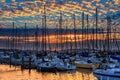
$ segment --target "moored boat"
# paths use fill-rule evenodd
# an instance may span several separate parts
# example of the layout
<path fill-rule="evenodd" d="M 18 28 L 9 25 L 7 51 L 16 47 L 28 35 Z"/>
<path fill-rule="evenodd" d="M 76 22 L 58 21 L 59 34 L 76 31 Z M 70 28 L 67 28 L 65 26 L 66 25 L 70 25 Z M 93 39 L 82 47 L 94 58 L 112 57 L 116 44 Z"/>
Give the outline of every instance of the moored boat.
<path fill-rule="evenodd" d="M 73 63 L 77 66 L 76 67 L 80 68 L 91 69 L 94 67 L 97 68 L 99 68 L 99 64 L 97 63 L 89 63 L 85 61 L 76 61 Z"/>
<path fill-rule="evenodd" d="M 44 62 L 37 65 L 37 71 L 49 72 L 53 72 L 56 71 L 55 66 L 56 65 L 52 65 L 51 62 Z"/>
<path fill-rule="evenodd" d="M 118 77 L 107 76 L 95 74 L 93 75 L 99 80 L 120 80 L 120 78 Z"/>
<path fill-rule="evenodd" d="M 76 66 L 72 64 L 68 63 L 65 63 L 61 62 L 57 64 L 55 65 L 57 66 L 55 66 L 58 72 L 59 71 L 67 71 L 76 70 Z"/>
<path fill-rule="evenodd" d="M 10 56 L 8 55 L 1 55 L 0 58 L 0 63 L 7 64 L 10 62 Z"/>
<path fill-rule="evenodd" d="M 114 68 L 112 69 L 98 69 L 93 72 L 95 75 L 99 75 L 112 77 L 119 77 L 120 80 L 120 68 Z"/>

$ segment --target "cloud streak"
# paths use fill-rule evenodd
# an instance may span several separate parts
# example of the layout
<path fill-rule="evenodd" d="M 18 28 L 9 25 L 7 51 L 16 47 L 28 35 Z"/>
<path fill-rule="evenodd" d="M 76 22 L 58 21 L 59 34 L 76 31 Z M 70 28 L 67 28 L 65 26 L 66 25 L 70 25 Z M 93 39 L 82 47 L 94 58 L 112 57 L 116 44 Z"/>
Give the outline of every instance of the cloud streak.
<path fill-rule="evenodd" d="M 96 12 L 95 11 L 96 8 L 98 8 L 98 13 L 99 17 L 106 16 L 109 12 L 110 16 L 112 14 L 114 14 L 118 12 L 120 8 L 119 3 L 120 5 L 120 1 L 119 0 L 105 1 L 103 3 L 103 0 L 84 0 L 80 2 L 76 1 L 76 2 L 73 0 L 74 1 L 69 0 L 63 1 L 59 2 L 61 1 L 50 0 L 46 2 L 42 0 L 34 0 L 18 2 L 18 0 L 14 1 L 11 3 L 7 3 L 3 0 L 1 0 L 0 5 L 0 17 L 1 19 L 8 18 L 10 18 L 14 20 L 12 21 L 16 21 L 17 18 L 19 20 L 20 17 L 29 17 L 33 17 L 32 21 L 34 22 L 36 18 L 34 17 L 37 15 L 39 15 L 40 20 L 41 19 L 44 13 L 44 5 L 47 5 L 45 6 L 46 8 L 46 14 L 47 18 L 58 18 L 59 20 L 60 15 L 60 11 L 62 12 L 64 19 L 68 18 L 68 19 L 72 17 L 73 13 L 74 14 L 78 17 L 76 18 L 80 18 L 83 11 L 85 14 L 86 15 L 90 15 L 88 16 L 94 17 Z M 27 21 L 31 21 L 30 18 L 28 18 Z M 24 21 L 22 22 L 26 21 L 26 19 L 21 19 Z M 2 24 L 2 19 L 1 21 Z"/>

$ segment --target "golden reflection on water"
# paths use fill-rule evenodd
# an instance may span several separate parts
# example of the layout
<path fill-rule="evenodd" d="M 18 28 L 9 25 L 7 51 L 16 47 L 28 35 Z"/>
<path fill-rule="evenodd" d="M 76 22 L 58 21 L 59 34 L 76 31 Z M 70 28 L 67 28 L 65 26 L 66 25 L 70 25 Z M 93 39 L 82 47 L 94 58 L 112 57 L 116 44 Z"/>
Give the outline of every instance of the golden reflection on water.
<path fill-rule="evenodd" d="M 35 70 L 30 70 L 32 71 L 27 70 L 21 71 L 22 70 L 18 67 L 13 67 L 9 68 L 11 67 L 7 65 L 0 65 L 0 80 L 97 80 L 97 78 L 93 76 L 92 71 L 88 70 L 80 69 L 75 72 L 71 73 L 44 73 L 38 72 Z"/>
<path fill-rule="evenodd" d="M 61 43 L 72 42 L 76 42 L 74 41 L 79 42 L 89 40 L 97 40 L 95 39 L 100 40 L 105 40 L 107 37 L 106 38 L 107 34 L 103 33 L 105 34 L 100 33 L 102 34 L 97 34 L 97 37 L 96 34 L 85 34 L 81 35 L 83 34 L 79 34 L 73 35 L 75 34 L 70 34 L 56 35 L 51 35 L 47 36 L 49 35 L 45 36 L 47 37 L 41 36 L 36 37 L 38 38 L 38 42 L 42 42 L 44 38 L 45 40 L 46 38 L 46 43 Z M 15 43 L 20 43 L 21 44 L 26 42 L 29 43 L 36 42 L 36 38 L 31 36 L 27 37 L 25 41 L 25 37 L 19 37 L 5 36 L 0 36 L 0 40 L 8 40 L 9 38 L 10 41 L 14 41 L 12 39 L 14 38 L 15 40 L 19 40 L 19 41 Z M 114 33 L 116 34 L 112 33 L 110 35 L 111 40 L 112 39 L 117 38 L 115 39 L 120 39 L 119 33 Z"/>

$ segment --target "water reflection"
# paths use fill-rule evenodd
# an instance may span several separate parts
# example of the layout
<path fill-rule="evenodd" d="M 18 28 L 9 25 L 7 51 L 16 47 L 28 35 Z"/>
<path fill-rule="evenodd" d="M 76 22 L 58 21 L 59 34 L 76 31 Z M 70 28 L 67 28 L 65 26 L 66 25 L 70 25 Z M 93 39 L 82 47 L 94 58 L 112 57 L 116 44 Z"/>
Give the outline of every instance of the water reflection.
<path fill-rule="evenodd" d="M 14 47 L 15 49 L 24 50 L 25 48 L 25 44 L 28 50 L 34 50 L 39 49 L 37 50 L 42 50 L 43 45 L 46 45 L 46 49 L 49 50 L 53 51 L 56 50 L 61 50 L 61 46 L 62 44 L 62 48 L 65 50 L 82 49 L 82 48 L 87 49 L 91 49 L 96 48 L 95 46 L 98 45 L 97 47 L 97 49 L 99 48 L 101 50 L 107 49 L 107 42 L 106 44 L 107 39 L 107 35 L 106 33 L 102 34 L 104 33 L 101 33 L 97 34 L 75 34 L 77 35 L 71 34 L 70 34 L 55 35 L 55 34 L 48 35 L 45 37 L 40 35 L 37 37 L 33 36 L 29 36 L 25 38 L 26 37 L 21 36 L 17 36 L 11 37 L 13 36 L 0 36 L 0 49 L 13 49 L 13 45 L 16 47 Z M 114 50 L 118 50 L 118 46 L 120 45 L 120 38 L 119 33 L 111 33 L 110 36 L 110 38 L 109 42 L 111 50 L 113 49 Z M 82 45 L 83 43 L 83 47 Z M 43 40 L 44 39 L 46 40 Z"/>
<path fill-rule="evenodd" d="M 95 78 L 96 77 L 100 80 L 120 80 L 120 77 L 114 77 L 110 76 L 98 75 L 95 74 Z"/>
<path fill-rule="evenodd" d="M 95 78 L 94 75 L 93 76 L 92 71 L 88 70 L 80 69 L 75 72 L 68 72 L 64 73 L 66 72 L 62 73 L 64 72 L 56 73 L 51 73 L 43 72 L 45 73 L 38 72 L 35 70 L 31 70 L 29 74 L 29 70 L 25 70 L 21 71 L 20 67 L 13 67 L 9 68 L 11 67 L 7 65 L 0 65 L 0 80 L 97 80 L 96 76 Z"/>

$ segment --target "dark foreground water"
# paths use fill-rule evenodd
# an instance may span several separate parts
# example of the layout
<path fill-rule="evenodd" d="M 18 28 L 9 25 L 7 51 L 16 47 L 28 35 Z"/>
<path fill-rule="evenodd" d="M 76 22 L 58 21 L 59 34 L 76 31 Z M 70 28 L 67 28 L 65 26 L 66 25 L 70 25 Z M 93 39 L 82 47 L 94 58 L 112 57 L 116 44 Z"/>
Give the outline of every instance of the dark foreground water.
<path fill-rule="evenodd" d="M 93 74 L 91 70 L 80 69 L 75 72 L 64 72 L 64 73 L 62 72 L 56 73 L 38 72 L 35 70 L 30 70 L 32 71 L 26 70 L 20 71 L 22 70 L 18 67 L 11 67 L 11 69 L 9 65 L 0 65 L 0 80 L 98 80 Z"/>

